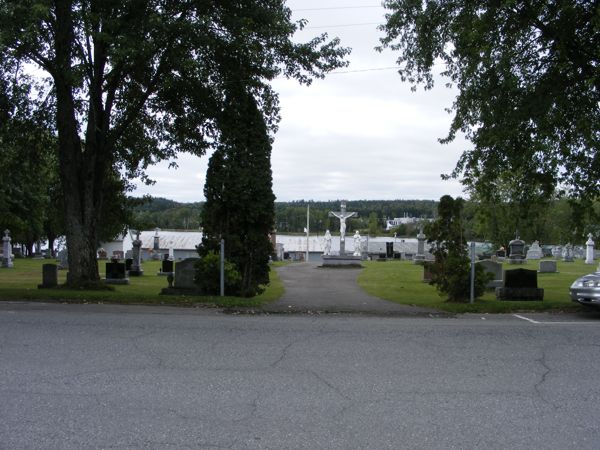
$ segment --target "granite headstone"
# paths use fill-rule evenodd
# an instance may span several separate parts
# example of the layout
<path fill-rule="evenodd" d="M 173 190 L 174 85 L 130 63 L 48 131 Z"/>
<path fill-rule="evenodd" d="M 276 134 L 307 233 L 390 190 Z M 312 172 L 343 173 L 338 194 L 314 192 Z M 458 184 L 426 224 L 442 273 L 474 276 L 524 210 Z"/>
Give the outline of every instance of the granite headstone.
<path fill-rule="evenodd" d="M 483 260 L 476 263 L 485 269 L 486 272 L 492 274 L 493 278 L 487 282 L 486 287 L 489 289 L 503 286 L 503 268 L 501 263 L 496 262 L 489 260 Z"/>
<path fill-rule="evenodd" d="M 38 287 L 39 289 L 50 288 L 55 288 L 58 284 L 58 266 L 55 264 L 42 264 L 42 284 L 39 284 Z"/>
<path fill-rule="evenodd" d="M 127 278 L 126 265 L 125 263 L 115 262 L 106 263 L 106 273 L 105 284 L 129 284 L 129 278 Z"/>
<path fill-rule="evenodd" d="M 497 287 L 495 292 L 497 300 L 526 300 L 528 301 L 543 300 L 544 290 L 537 287 L 537 271 L 526 269 L 521 269 L 506 270 L 504 273 L 504 287 Z"/>
<path fill-rule="evenodd" d="M 557 261 L 553 260 L 544 260 L 539 262 L 539 268 L 538 272 L 541 273 L 557 273 Z"/>

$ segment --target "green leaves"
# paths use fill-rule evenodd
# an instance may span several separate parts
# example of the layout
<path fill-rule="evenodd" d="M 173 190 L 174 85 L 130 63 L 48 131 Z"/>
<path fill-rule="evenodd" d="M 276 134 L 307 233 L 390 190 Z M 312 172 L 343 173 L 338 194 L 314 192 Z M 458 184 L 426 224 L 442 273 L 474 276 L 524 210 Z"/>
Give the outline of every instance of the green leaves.
<path fill-rule="evenodd" d="M 474 147 L 464 152 L 451 176 L 462 177 L 466 185 L 483 194 L 491 191 L 489 183 L 504 175 L 522 176 L 519 181 L 541 189 L 550 197 L 558 185 L 566 188 L 572 197 L 593 199 L 600 194 L 600 166 L 597 155 L 600 144 L 600 31 L 598 25 L 599 8 L 596 2 L 528 1 L 440 1 L 388 0 L 383 3 L 390 11 L 383 27 L 382 47 L 389 47 L 400 52 L 399 60 L 401 79 L 431 87 L 434 81 L 434 64 L 444 63 L 444 74 L 457 86 L 459 93 L 453 106 L 454 118 L 446 142 L 453 140 L 457 133 L 464 133 Z"/>
<path fill-rule="evenodd" d="M 48 77 L 41 90 L 57 105 L 53 118 L 58 133 L 61 182 L 65 195 L 66 231 L 73 279 L 93 280 L 98 277 L 95 259 L 95 248 L 105 209 L 123 205 L 122 195 L 129 178 L 145 176 L 145 169 L 156 162 L 175 158 L 179 152 L 188 152 L 199 156 L 231 139 L 232 128 L 223 121 L 222 112 L 229 107 L 226 98 L 236 84 L 247 87 L 258 118 L 269 130 L 261 131 L 268 140 L 279 119 L 277 96 L 268 83 L 281 73 L 305 83 L 347 63 L 342 60 L 349 50 L 340 47 L 337 40 L 327 41 L 326 36 L 320 36 L 305 44 L 293 43 L 292 36 L 298 25 L 291 22 L 291 13 L 283 0 L 258 0 L 243 2 L 235 0 L 54 0 L 0 0 L 0 64 L 3 79 L 17 79 L 17 83 L 23 83 L 23 63 L 37 66 L 30 72 Z M 113 180 L 116 173 L 122 174 L 122 180 Z"/>

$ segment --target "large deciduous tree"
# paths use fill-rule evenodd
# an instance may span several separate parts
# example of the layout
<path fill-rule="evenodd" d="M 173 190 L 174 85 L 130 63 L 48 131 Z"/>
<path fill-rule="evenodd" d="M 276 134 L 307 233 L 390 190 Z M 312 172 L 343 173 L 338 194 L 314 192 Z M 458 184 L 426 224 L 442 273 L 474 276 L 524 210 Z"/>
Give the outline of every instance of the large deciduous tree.
<path fill-rule="evenodd" d="M 223 107 L 227 57 L 241 54 L 246 78 L 252 81 L 253 91 L 267 124 L 272 127 L 278 119 L 277 98 L 266 82 L 278 76 L 293 77 L 304 83 L 344 64 L 341 60 L 348 50 L 340 48 L 337 40 L 328 41 L 324 34 L 307 43 L 293 43 L 290 36 L 302 25 L 291 22 L 291 13 L 282 0 L 256 0 L 241 2 L 234 0 L 0 0 L 0 62 L 10 69 L 8 76 L 19 79 L 31 66 L 48 76 L 47 91 L 52 94 L 56 107 L 55 121 L 58 132 L 60 177 L 64 193 L 65 224 L 70 266 L 69 282 L 75 284 L 98 280 L 96 249 L 105 203 L 115 199 L 113 175 L 118 173 L 127 178 L 144 175 L 144 168 L 158 161 L 174 158 L 179 151 L 201 155 L 220 137 L 216 119 Z"/>
<path fill-rule="evenodd" d="M 600 159 L 599 150 L 600 128 L 600 5 L 597 1 L 527 0 L 504 1 L 384 0 L 384 6 L 390 10 L 381 29 L 385 34 L 381 41 L 383 46 L 399 51 L 399 71 L 403 80 L 431 87 L 434 81 L 434 66 L 441 63 L 446 67 L 442 73 L 459 89 L 453 108 L 455 114 L 446 141 L 453 140 L 457 132 L 464 132 L 474 147 L 464 152 L 457 165 L 453 176 L 464 176 L 464 182 L 484 194 L 494 192 L 502 180 L 502 174 L 511 174 L 519 182 L 533 186 L 532 191 L 543 191 L 546 198 L 552 196 L 557 185 L 576 198 L 592 200 L 600 193 Z"/>

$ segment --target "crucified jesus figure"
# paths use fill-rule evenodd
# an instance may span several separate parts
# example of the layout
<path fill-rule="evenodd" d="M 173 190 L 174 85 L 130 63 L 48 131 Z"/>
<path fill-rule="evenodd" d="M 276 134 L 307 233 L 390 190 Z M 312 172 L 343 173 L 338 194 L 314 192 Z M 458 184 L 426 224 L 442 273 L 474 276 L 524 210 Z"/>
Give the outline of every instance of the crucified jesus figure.
<path fill-rule="evenodd" d="M 357 212 L 346 212 L 346 203 L 342 201 L 341 207 L 339 212 L 332 212 L 334 211 L 329 212 L 329 216 L 338 218 L 340 221 L 340 241 L 343 242 L 345 241 L 346 223 L 347 218 L 355 217 L 358 215 Z"/>

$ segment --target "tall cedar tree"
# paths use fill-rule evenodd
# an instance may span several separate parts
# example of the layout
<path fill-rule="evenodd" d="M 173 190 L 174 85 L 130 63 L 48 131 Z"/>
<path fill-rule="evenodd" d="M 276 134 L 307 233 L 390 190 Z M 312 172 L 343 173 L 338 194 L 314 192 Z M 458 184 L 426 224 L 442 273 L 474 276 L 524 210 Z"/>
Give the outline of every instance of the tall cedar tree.
<path fill-rule="evenodd" d="M 238 295 L 249 297 L 261 292 L 261 286 L 269 283 L 269 256 L 274 252 L 269 236 L 273 228 L 275 213 L 270 159 L 271 153 L 271 141 L 265 121 L 252 94 L 239 83 L 227 97 L 220 127 L 222 131 L 218 148 L 210 158 L 204 191 L 206 201 L 202 213 L 204 238 L 199 250 L 201 257 L 219 249 L 221 237 L 225 240 L 225 258 L 236 266 L 241 276 Z"/>
<path fill-rule="evenodd" d="M 502 1 L 476 0 L 427 0 L 386 0 L 382 3 L 390 11 L 381 29 L 385 34 L 381 41 L 383 45 L 399 52 L 398 64 L 402 80 L 432 86 L 436 67 L 441 61 L 445 67 L 442 73 L 459 91 L 453 106 L 455 114 L 446 143 L 462 131 L 473 144 L 473 148 L 464 152 L 452 176 L 464 176 L 463 182 L 493 202 L 495 193 L 511 175 L 515 183 L 528 186 L 513 201 L 521 201 L 528 192 L 535 203 L 542 192 L 549 199 L 557 187 L 565 189 L 570 196 L 591 202 L 600 195 L 600 5 L 598 1 L 528 0 Z"/>
<path fill-rule="evenodd" d="M 0 73 L 21 83 L 29 83 L 24 71 L 33 65 L 46 83 L 41 89 L 54 101 L 60 178 L 64 194 L 65 228 L 70 266 L 69 284 L 77 285 L 99 280 L 96 252 L 106 206 L 116 204 L 124 192 L 115 192 L 113 174 L 120 174 L 125 180 L 140 177 L 145 178 L 145 168 L 161 160 L 174 160 L 180 151 L 200 156 L 218 140 L 219 129 L 214 125 L 223 103 L 226 85 L 223 74 L 227 58 L 235 54 L 245 67 L 247 80 L 251 82 L 267 124 L 274 128 L 279 118 L 277 96 L 268 82 L 282 75 L 307 84 L 314 78 L 346 64 L 342 59 L 350 50 L 339 47 L 339 40 L 322 35 L 306 43 L 292 42 L 291 37 L 305 22 L 294 23 L 284 0 L 72 0 L 0 0 L 0 63 L 6 71 Z"/>
<path fill-rule="evenodd" d="M 460 198 L 454 199 L 449 195 L 441 197 L 438 209 L 438 218 L 433 222 L 428 224 L 425 231 L 429 242 L 432 246 L 430 252 L 435 256 L 435 262 L 431 263 L 431 280 L 430 284 L 435 285 L 440 294 L 446 295 L 449 302 L 466 302 L 470 297 L 470 260 L 464 235 L 462 216 L 464 201 Z M 481 265 L 476 265 L 475 278 L 475 298 L 483 295 L 488 277 Z"/>

